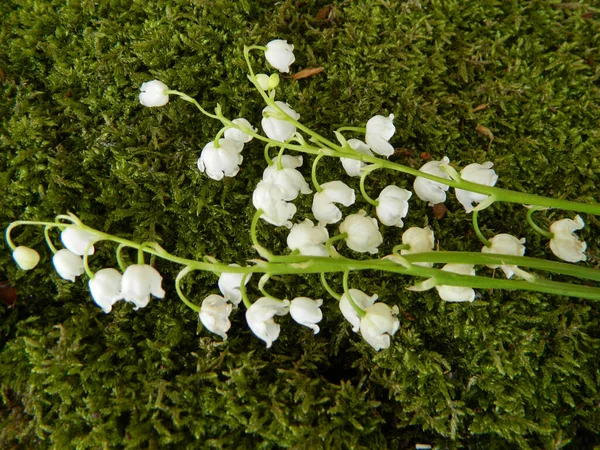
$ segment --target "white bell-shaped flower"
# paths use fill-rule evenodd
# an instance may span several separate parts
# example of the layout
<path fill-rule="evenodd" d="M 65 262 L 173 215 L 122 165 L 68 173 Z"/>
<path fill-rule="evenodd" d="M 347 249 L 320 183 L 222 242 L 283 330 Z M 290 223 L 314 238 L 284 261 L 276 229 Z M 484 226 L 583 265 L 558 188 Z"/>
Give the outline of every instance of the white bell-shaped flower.
<path fill-rule="evenodd" d="M 253 193 L 253 205 L 257 210 L 261 209 L 263 213 L 261 216 L 262 219 L 276 226 L 285 226 L 290 229 L 292 225 L 290 219 L 292 219 L 297 209 L 294 204 L 286 202 L 283 198 L 283 194 L 280 188 L 270 181 L 263 181 L 261 180 Z"/>
<path fill-rule="evenodd" d="M 446 200 L 446 192 L 449 188 L 449 186 L 421 177 L 416 177 L 414 181 L 413 188 L 416 195 L 422 200 L 428 202 L 429 206 L 434 206 L 435 204 L 442 203 Z M 451 162 L 448 157 L 444 157 L 441 161 L 429 161 L 420 168 L 419 171 L 445 179 L 452 179 L 449 175 L 440 168 L 440 165 L 447 165 Z"/>
<path fill-rule="evenodd" d="M 587 244 L 579 239 L 574 232 L 583 228 L 585 224 L 581 217 L 577 215 L 574 220 L 570 219 L 563 219 L 553 222 L 550 227 L 550 232 L 554 235 L 550 241 L 550 248 L 554 255 L 563 260 L 570 262 L 574 262 L 585 261 L 587 258 L 585 254 Z"/>
<path fill-rule="evenodd" d="M 219 277 L 218 284 L 219 289 L 225 299 L 231 302 L 235 307 L 242 301 L 241 288 L 241 284 L 244 274 L 240 273 L 223 272 Z M 246 277 L 244 285 L 247 285 L 252 275 L 251 273 L 250 275 Z M 236 263 L 228 265 L 234 267 L 241 267 Z"/>
<path fill-rule="evenodd" d="M 246 319 L 249 326 L 253 333 L 267 343 L 267 348 L 271 347 L 273 342 L 278 338 L 280 331 L 280 325 L 276 323 L 273 319 L 275 315 L 282 316 L 286 315 L 289 311 L 289 300 L 280 301 L 272 298 L 265 297 L 261 297 L 250 306 L 246 312 Z"/>
<path fill-rule="evenodd" d="M 348 215 L 339 227 L 340 233 L 346 233 L 347 237 L 345 239 L 346 243 L 350 249 L 362 253 L 367 252 L 374 254 L 378 252 L 378 247 L 384 241 L 378 227 L 377 219 L 367 216 L 365 210 L 360 210 L 359 213 Z"/>
<path fill-rule="evenodd" d="M 142 84 L 140 88 L 139 100 L 142 105 L 148 107 L 158 107 L 167 104 L 169 100 L 169 96 L 165 93 L 169 88 L 165 84 L 158 80 L 153 80 Z"/>
<path fill-rule="evenodd" d="M 296 126 L 283 118 L 280 113 L 270 106 L 268 106 L 263 109 L 263 118 L 261 122 L 262 127 L 267 137 L 274 140 L 284 142 L 291 138 L 296 131 Z M 299 119 L 300 115 L 296 112 L 286 103 L 279 101 L 274 102 L 290 117 L 295 120 Z"/>
<path fill-rule="evenodd" d="M 322 191 L 315 193 L 313 197 L 312 210 L 313 214 L 320 224 L 331 224 L 336 223 L 342 218 L 342 214 L 338 207 L 335 206 L 334 203 L 339 203 L 345 206 L 351 206 L 355 201 L 355 194 L 354 190 L 341 181 L 331 181 L 321 185 Z"/>
<path fill-rule="evenodd" d="M 488 240 L 492 244 L 490 248 L 485 246 L 481 249 L 482 253 L 502 254 L 506 255 L 523 256 L 525 253 L 525 247 L 523 244 L 527 241 L 523 238 L 519 239 L 509 234 L 501 233 Z M 487 267 L 494 269 L 499 267 L 505 274 L 507 278 L 511 278 L 514 275 L 516 266 L 512 265 L 498 265 L 488 264 Z"/>
<path fill-rule="evenodd" d="M 197 163 L 198 169 L 214 180 L 221 180 L 224 176 L 233 177 L 239 172 L 239 166 L 243 160 L 241 153 L 243 149 L 243 143 L 239 141 L 230 139 L 219 139 L 219 147 L 215 148 L 214 141 L 209 142 L 203 149 Z"/>
<path fill-rule="evenodd" d="M 377 115 L 368 120 L 366 127 L 366 142 L 372 151 L 380 155 L 388 157 L 394 153 L 394 147 L 388 142 L 395 132 L 395 127 L 393 124 L 394 115 L 390 114 L 388 117 Z"/>
<path fill-rule="evenodd" d="M 412 192 L 394 185 L 389 185 L 383 189 L 377 199 L 378 205 L 376 208 L 377 215 L 382 224 L 389 226 L 403 227 L 404 224 L 402 220 L 407 215 L 409 207 L 408 201 L 412 195 Z"/>
<path fill-rule="evenodd" d="M 253 138 L 252 136 L 239 129 L 231 127 L 226 129 L 223 136 L 226 139 L 237 141 L 242 143 L 242 144 L 250 142 Z M 243 118 L 235 118 L 232 122 L 237 125 L 247 128 L 249 130 L 256 131 L 257 129 L 252 126 L 249 121 Z"/>
<path fill-rule="evenodd" d="M 434 232 L 428 227 L 421 228 L 419 227 L 411 227 L 404 232 L 402 236 L 402 243 L 410 247 L 407 249 L 402 249 L 400 253 L 402 255 L 409 255 L 415 253 L 429 252 L 433 250 L 435 245 Z M 413 263 L 424 267 L 432 267 L 434 263 L 421 262 L 419 263 Z"/>
<path fill-rule="evenodd" d="M 121 291 L 121 286 L 122 276 L 120 272 L 113 268 L 100 269 L 88 283 L 92 297 L 96 304 L 101 307 L 104 312 L 107 313 L 111 312 L 113 304 L 115 303 L 123 298 Z"/>
<path fill-rule="evenodd" d="M 390 344 L 390 338 L 398 331 L 400 324 L 397 316 L 399 311 L 397 306 L 390 307 L 383 303 L 375 303 L 365 309 L 365 316 L 360 319 L 360 332 L 365 341 L 377 351 L 384 349 L 389 348 Z"/>
<path fill-rule="evenodd" d="M 127 267 L 122 277 L 121 284 L 121 292 L 125 300 L 134 303 L 137 309 L 145 307 L 149 303 L 150 295 L 159 298 L 163 298 L 166 292 L 161 288 L 162 277 L 159 272 L 150 265 L 146 264 L 135 264 Z"/>
<path fill-rule="evenodd" d="M 289 311 L 293 320 L 300 324 L 310 328 L 317 334 L 321 330 L 317 324 L 322 320 L 323 315 L 320 309 L 323 302 L 322 299 L 313 300 L 306 297 L 297 297 L 291 301 Z"/>
<path fill-rule="evenodd" d="M 29 270 L 35 268 L 39 262 L 40 258 L 39 253 L 35 250 L 26 246 L 19 246 L 12 252 L 12 256 L 15 261 L 21 270 Z"/>
<path fill-rule="evenodd" d="M 435 287 L 439 295 L 444 301 L 453 302 L 473 302 L 475 298 L 475 292 L 472 288 L 468 287 L 441 285 L 436 285 Z M 474 276 L 475 272 L 473 265 L 466 264 L 450 263 L 443 266 L 441 270 L 458 274 Z"/>
<path fill-rule="evenodd" d="M 329 233 L 325 226 L 315 226 L 311 220 L 307 219 L 298 224 L 294 224 L 289 233 L 287 239 L 287 245 L 292 250 L 298 250 L 301 255 L 310 256 L 329 256 L 326 248 L 325 243 L 329 238 Z"/>
<path fill-rule="evenodd" d="M 282 169 L 278 169 L 276 162 L 264 169 L 262 180 L 271 182 L 280 189 L 284 200 L 289 201 L 294 200 L 300 192 L 305 195 L 313 192 L 301 173 L 296 168 L 301 166 L 303 161 L 302 156 L 297 156 L 283 155 L 281 158 Z"/>
<path fill-rule="evenodd" d="M 366 165 L 365 163 L 357 159 L 345 158 L 341 157 L 340 160 L 344 169 L 349 176 L 354 177 L 360 177 L 362 174 L 362 170 Z M 350 139 L 346 142 L 350 145 L 350 147 L 360 153 L 368 155 L 373 157 L 373 154 L 369 146 L 363 142 L 357 139 Z"/>
<path fill-rule="evenodd" d="M 93 255 L 95 251 L 93 244 L 102 238 L 98 235 L 77 227 L 68 227 L 61 232 L 61 240 L 65 247 L 76 255 L 83 256 L 86 249 L 89 245 L 88 255 Z"/>
<path fill-rule="evenodd" d="M 344 293 L 339 302 L 339 308 L 345 318 L 352 326 L 352 330 L 357 333 L 359 332 L 361 319 L 360 317 L 350 302 L 347 293 Z M 365 310 L 370 306 L 374 304 L 378 297 L 377 294 L 370 296 L 358 289 L 349 289 L 350 295 L 353 301 L 360 309 Z"/>
<path fill-rule="evenodd" d="M 265 57 L 270 65 L 277 69 L 279 71 L 285 73 L 289 73 L 289 66 L 295 61 L 295 57 L 293 53 L 294 47 L 292 44 L 288 44 L 286 40 L 277 39 L 271 41 L 266 45 L 267 49 L 265 52 Z"/>
<path fill-rule="evenodd" d="M 84 272 L 84 266 L 82 258 L 74 253 L 67 249 L 61 249 L 52 257 L 53 264 L 57 272 L 61 278 L 74 282 L 76 277 L 80 275 Z"/>
<path fill-rule="evenodd" d="M 202 323 L 208 330 L 226 340 L 227 336 L 226 332 L 230 329 L 231 325 L 229 319 L 229 315 L 232 310 L 232 305 L 224 298 L 213 293 L 203 300 L 199 317 Z"/>
<path fill-rule="evenodd" d="M 492 168 L 494 163 L 488 161 L 482 164 L 474 163 L 468 165 L 460 171 L 461 179 L 468 181 L 488 186 L 494 186 L 498 180 L 498 176 Z M 465 209 L 466 213 L 470 213 L 473 209 L 473 203 L 480 203 L 489 197 L 486 195 L 472 192 L 460 189 L 455 189 L 456 197 Z"/>

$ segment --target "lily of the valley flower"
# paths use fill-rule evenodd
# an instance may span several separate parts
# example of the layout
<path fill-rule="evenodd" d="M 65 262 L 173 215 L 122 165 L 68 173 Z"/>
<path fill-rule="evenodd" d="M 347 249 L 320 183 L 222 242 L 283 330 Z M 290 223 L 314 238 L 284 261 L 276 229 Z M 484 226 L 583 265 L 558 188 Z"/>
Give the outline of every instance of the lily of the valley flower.
<path fill-rule="evenodd" d="M 390 114 L 387 118 L 385 116 L 377 115 L 368 120 L 366 127 L 366 142 L 372 151 L 380 155 L 388 157 L 394 153 L 394 147 L 388 142 L 395 132 L 395 127 L 393 124 L 394 115 Z"/>
<path fill-rule="evenodd" d="M 436 285 L 435 287 L 439 295 L 444 301 L 453 302 L 473 302 L 475 298 L 475 293 L 473 289 L 469 287 L 442 285 Z M 475 272 L 473 265 L 465 264 L 450 263 L 443 266 L 441 270 L 458 274 L 474 276 Z"/>
<path fill-rule="evenodd" d="M 340 233 L 347 233 L 346 243 L 350 249 L 362 253 L 367 252 L 374 254 L 378 252 L 378 246 L 384 241 L 380 232 L 379 233 L 377 219 L 367 216 L 365 210 L 360 210 L 359 213 L 348 215 L 339 227 Z"/>
<path fill-rule="evenodd" d="M 491 247 L 484 246 L 481 251 L 484 253 L 503 254 L 507 255 L 522 256 L 525 254 L 525 246 L 523 245 L 526 241 L 524 238 L 519 239 L 509 234 L 503 234 L 499 234 L 490 239 Z M 516 266 L 512 265 L 496 265 L 490 264 L 486 266 L 493 269 L 495 269 L 499 267 L 505 274 L 507 278 L 510 278 L 514 275 Z"/>
<path fill-rule="evenodd" d="M 377 351 L 384 349 L 389 348 L 391 341 L 391 337 L 398 331 L 400 324 L 397 316 L 399 312 L 398 308 L 395 304 L 392 308 L 383 303 L 375 303 L 365 309 L 365 316 L 360 319 L 360 332 L 363 338 Z"/>
<path fill-rule="evenodd" d="M 134 303 L 137 309 L 145 307 L 149 303 L 150 295 L 159 298 L 163 298 L 166 292 L 161 288 L 162 277 L 159 272 L 150 265 L 144 264 L 135 264 L 127 267 L 122 277 L 121 284 L 121 292 L 125 300 Z"/>
<path fill-rule="evenodd" d="M 24 246 L 18 246 L 12 253 L 13 258 L 21 270 L 29 270 L 35 268 L 39 262 L 40 258 L 39 253 L 35 250 L 31 248 Z"/>
<path fill-rule="evenodd" d="M 323 226 L 315 226 L 311 220 L 307 219 L 298 224 L 294 224 L 289 233 L 287 239 L 287 245 L 292 250 L 298 250 L 301 255 L 312 256 L 329 256 L 325 245 L 324 244 L 329 238 L 328 230 Z"/>
<path fill-rule="evenodd" d="M 413 188 L 415 193 L 420 199 L 429 203 L 429 206 L 433 206 L 436 204 L 445 202 L 446 198 L 446 192 L 449 188 L 449 186 L 421 177 L 416 177 L 414 181 Z M 429 161 L 420 168 L 419 171 L 442 178 L 450 180 L 450 176 L 440 168 L 440 165 L 446 165 L 450 163 L 449 158 L 445 157 L 440 161 Z"/>
<path fill-rule="evenodd" d="M 289 201 L 294 200 L 298 195 L 300 191 L 303 194 L 310 194 L 312 191 L 301 173 L 296 168 L 301 166 L 303 161 L 302 156 L 297 156 L 283 155 L 281 158 L 282 169 L 278 169 L 276 162 L 264 169 L 263 176 L 263 180 L 271 182 L 280 189 L 284 200 Z"/>
<path fill-rule="evenodd" d="M 80 275 L 84 272 L 84 266 L 82 258 L 74 253 L 67 249 L 61 249 L 52 257 L 53 264 L 57 272 L 61 278 L 74 282 L 76 277 Z"/>
<path fill-rule="evenodd" d="M 360 317 L 350 302 L 347 293 L 343 293 L 339 302 L 339 308 L 346 320 L 352 325 L 352 329 L 355 333 L 359 333 L 361 319 Z M 355 289 L 349 289 L 350 295 L 353 301 L 360 309 L 365 310 L 370 306 L 378 299 L 378 295 L 369 296 L 361 290 Z"/>
<path fill-rule="evenodd" d="M 474 163 L 468 165 L 460 171 L 461 179 L 468 181 L 488 186 L 494 186 L 498 180 L 498 176 L 492 168 L 494 163 L 488 161 L 482 164 Z M 473 209 L 473 203 L 480 203 L 489 197 L 486 195 L 460 189 L 455 189 L 457 199 L 462 204 L 465 209 L 466 213 L 470 213 Z"/>
<path fill-rule="evenodd" d="M 122 276 L 120 272 L 113 268 L 106 268 L 98 271 L 88 283 L 92 297 L 96 304 L 101 307 L 104 312 L 107 313 L 111 312 L 113 304 L 115 303 L 123 298 L 121 291 L 121 286 Z"/>
<path fill-rule="evenodd" d="M 349 176 L 354 177 L 360 177 L 362 174 L 362 170 L 366 164 L 360 160 L 349 158 L 345 158 L 341 157 L 340 160 L 344 169 Z M 373 152 L 371 151 L 370 147 L 363 142 L 357 139 L 350 139 L 346 142 L 350 145 L 350 147 L 360 153 L 372 156 Z"/>
<path fill-rule="evenodd" d="M 550 232 L 554 235 L 550 241 L 550 248 L 554 255 L 561 259 L 570 262 L 574 262 L 585 261 L 587 258 L 585 254 L 587 244 L 579 239 L 573 232 L 580 230 L 585 226 L 584 222 L 578 214 L 574 220 L 570 219 L 563 219 L 553 222 L 550 227 Z"/>
<path fill-rule="evenodd" d="M 263 118 L 261 122 L 262 127 L 267 137 L 274 140 L 284 142 L 291 138 L 296 131 L 296 126 L 283 118 L 279 118 L 280 113 L 270 106 L 268 106 L 263 109 Z M 275 101 L 276 105 L 294 120 L 298 120 L 301 116 L 296 112 L 286 103 L 279 101 Z"/>
<path fill-rule="evenodd" d="M 265 57 L 271 66 L 284 73 L 289 73 L 289 66 L 295 61 L 295 57 L 293 53 L 294 45 L 288 44 L 286 40 L 277 39 L 272 41 L 271 41 L 266 45 L 267 49 L 265 52 Z"/>
<path fill-rule="evenodd" d="M 65 247 L 76 255 L 83 256 L 87 247 L 88 249 L 88 255 L 93 255 L 95 250 L 94 246 L 92 244 L 100 240 L 100 236 L 77 227 L 69 227 L 61 232 L 61 240 Z"/>
<path fill-rule="evenodd" d="M 322 320 L 323 315 L 320 309 L 323 302 L 322 299 L 313 300 L 306 297 L 297 297 L 291 301 L 289 311 L 293 320 L 300 324 L 310 328 L 317 334 L 321 330 L 317 324 Z"/>
<path fill-rule="evenodd" d="M 213 293 L 203 300 L 199 317 L 203 325 L 210 331 L 226 340 L 227 336 L 226 332 L 230 329 L 231 325 L 229 319 L 229 315 L 232 310 L 232 305 L 224 298 Z"/>
<path fill-rule="evenodd" d="M 253 138 L 252 136 L 244 132 L 239 129 L 231 127 L 226 129 L 224 133 L 224 138 L 227 139 L 237 141 L 242 143 L 246 143 L 250 142 Z M 241 126 L 253 131 L 257 131 L 246 119 L 242 118 L 237 118 L 232 121 L 235 125 Z"/>
<path fill-rule="evenodd" d="M 273 319 L 275 315 L 282 316 L 286 315 L 289 311 L 289 300 L 280 301 L 267 297 L 261 297 L 250 306 L 246 312 L 246 319 L 249 326 L 253 333 L 267 344 L 267 348 L 271 347 L 273 342 L 278 338 L 280 331 L 280 325 L 276 323 Z"/>
<path fill-rule="evenodd" d="M 243 160 L 241 153 L 243 149 L 243 143 L 239 141 L 231 139 L 219 139 L 219 147 L 215 149 L 214 141 L 209 142 L 203 149 L 197 163 L 198 168 L 201 172 L 205 172 L 212 180 L 221 180 L 224 176 L 233 177 L 239 172 L 239 166 Z"/>
<path fill-rule="evenodd" d="M 320 224 L 331 224 L 336 223 L 342 218 L 342 214 L 338 207 L 335 206 L 334 203 L 339 203 L 345 206 L 351 206 L 355 201 L 355 193 L 353 189 L 349 187 L 341 181 L 331 181 L 321 185 L 322 191 L 315 193 L 313 197 L 312 210 L 313 214 Z"/>
<path fill-rule="evenodd" d="M 153 80 L 142 84 L 140 88 L 139 100 L 142 105 L 148 107 L 157 107 L 165 105 L 169 100 L 169 96 L 163 93 L 169 89 L 165 84 L 158 80 Z"/>
<path fill-rule="evenodd" d="M 295 205 L 284 200 L 284 195 L 280 188 L 271 181 L 265 181 L 261 180 L 253 193 L 253 204 L 256 209 L 264 211 L 260 218 L 276 226 L 285 226 L 290 229 L 292 225 L 291 220 L 297 209 Z"/>
<path fill-rule="evenodd" d="M 244 274 L 242 273 L 233 273 L 223 272 L 220 276 L 218 282 L 218 286 L 224 298 L 236 306 L 242 301 L 241 284 Z M 244 284 L 246 285 L 249 281 L 252 275 L 251 273 L 246 279 Z M 236 263 L 228 265 L 235 267 L 241 267 Z"/>
<path fill-rule="evenodd" d="M 402 236 L 402 243 L 409 246 L 410 248 L 401 250 L 401 255 L 409 255 L 414 253 L 429 252 L 433 250 L 435 245 L 434 232 L 428 227 L 423 228 L 415 227 L 411 227 L 404 232 Z M 424 267 L 432 267 L 434 263 L 421 262 L 419 263 L 413 263 Z"/>
<path fill-rule="evenodd" d="M 402 220 L 407 215 L 409 207 L 408 201 L 412 195 L 410 191 L 398 187 L 394 185 L 389 185 L 383 189 L 377 199 L 378 205 L 376 209 L 377 215 L 382 224 L 389 226 L 403 227 L 404 224 Z"/>

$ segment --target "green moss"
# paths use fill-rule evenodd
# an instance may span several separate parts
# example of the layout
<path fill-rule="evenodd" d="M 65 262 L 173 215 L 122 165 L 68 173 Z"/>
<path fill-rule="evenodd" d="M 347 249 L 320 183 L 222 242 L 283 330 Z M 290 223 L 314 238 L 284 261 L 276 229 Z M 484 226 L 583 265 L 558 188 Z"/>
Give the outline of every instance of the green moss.
<path fill-rule="evenodd" d="M 340 125 L 362 126 L 373 114 L 396 114 L 395 160 L 419 168 L 424 151 L 436 159 L 446 155 L 458 165 L 493 160 L 503 187 L 582 201 L 597 201 L 600 178 L 599 10 L 591 3 L 417 1 L 346 2 L 186 1 L 107 2 L 11 1 L 1 2 L 0 64 L 3 94 L 0 99 L 0 227 L 18 219 L 47 219 L 70 210 L 92 226 L 129 238 L 157 241 L 174 254 L 197 258 L 207 254 L 236 263 L 255 257 L 247 230 L 253 213 L 250 196 L 264 165 L 260 143 L 249 144 L 239 176 L 218 183 L 206 178 L 195 167 L 201 149 L 220 129 L 183 102 L 174 100 L 165 108 L 143 109 L 136 101 L 140 83 L 156 78 L 193 96 L 210 111 L 219 102 L 226 115 L 258 121 L 263 105 L 247 83 L 242 45 L 263 44 L 274 38 L 286 38 L 296 46 L 297 63 L 292 70 L 323 65 L 324 73 L 301 81 L 283 80 L 279 94 L 301 114 L 303 123 L 327 135 Z M 85 281 L 65 283 L 53 272 L 47 250 L 35 272 L 18 272 L 5 243 L 0 243 L 0 276 L 16 286 L 20 295 L 14 308 L 0 307 L 0 447 L 5 448 L 411 448 L 418 442 L 451 448 L 592 448 L 599 445 L 600 326 L 598 305 L 579 300 L 514 292 L 481 292 L 474 304 L 443 304 L 434 293 L 413 294 L 403 289 L 412 281 L 376 273 L 352 274 L 351 283 L 400 308 L 402 326 L 389 350 L 376 354 L 346 325 L 335 304 L 326 301 L 321 333 L 315 336 L 283 317 L 282 334 L 270 351 L 248 330 L 242 311 L 236 311 L 226 343 L 200 329 L 196 318 L 176 299 L 172 283 L 178 267 L 157 261 L 169 294 L 137 312 L 123 304 L 106 316 L 91 302 Z M 407 226 L 431 224 L 443 250 L 478 249 L 480 245 L 461 206 L 449 195 L 448 214 L 439 221 L 422 201 L 412 200 Z M 527 238 L 528 256 L 549 256 L 545 244 L 524 225 L 525 211 L 516 206 L 495 205 L 479 214 L 483 233 L 509 232 Z M 327 296 L 314 276 L 274 279 L 268 290 L 277 295 Z M 184 286 L 195 302 L 217 289 L 215 276 L 196 274 Z M 584 216 L 591 266 L 598 265 L 598 219 Z M 390 183 L 411 187 L 412 178 L 377 171 L 369 180 L 372 193 Z M 285 249 L 285 231 L 260 224 L 259 237 L 277 252 Z M 39 230 L 16 229 L 15 241 L 42 248 L 44 239 Z M 336 161 L 323 161 L 319 180 L 347 179 Z M 100 250 L 91 263 L 96 268 L 115 265 L 111 248 Z M 402 231 L 385 229 L 385 252 L 398 242 Z M 309 199 L 297 201 L 299 218 L 310 215 Z M 549 211 L 540 223 L 564 217 L 561 211 Z M 494 140 L 476 131 L 479 124 L 491 130 Z M 256 58 L 256 68 L 269 70 Z"/>

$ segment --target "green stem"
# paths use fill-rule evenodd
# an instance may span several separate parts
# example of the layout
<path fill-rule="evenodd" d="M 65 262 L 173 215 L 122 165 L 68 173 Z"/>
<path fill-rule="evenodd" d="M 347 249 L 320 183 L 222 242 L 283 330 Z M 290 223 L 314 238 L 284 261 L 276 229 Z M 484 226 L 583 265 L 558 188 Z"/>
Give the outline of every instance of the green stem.
<path fill-rule="evenodd" d="M 179 272 L 178 276 L 176 277 L 175 284 L 176 291 L 179 297 L 183 302 L 185 304 L 191 309 L 195 311 L 196 313 L 200 313 L 201 307 L 197 306 L 187 299 L 182 290 L 180 284 L 182 279 L 190 272 L 194 270 L 189 265 Z"/>
<path fill-rule="evenodd" d="M 349 270 L 345 270 L 343 276 L 343 284 L 344 292 L 350 303 L 352 307 L 358 315 L 358 316 L 362 318 L 366 316 L 366 312 L 355 303 L 350 293 L 349 287 L 348 284 Z"/>
<path fill-rule="evenodd" d="M 364 171 L 363 172 L 360 179 L 360 190 L 363 197 L 366 201 L 376 207 L 380 206 L 378 201 L 373 199 L 366 193 L 365 186 L 364 186 L 367 175 L 374 170 L 375 170 L 381 167 L 378 167 L 380 166 L 374 165 L 362 170 Z"/>
<path fill-rule="evenodd" d="M 273 162 L 269 155 L 269 148 L 273 145 L 269 143 L 267 143 L 264 148 L 264 157 L 269 167 L 270 166 L 273 164 Z"/>
<path fill-rule="evenodd" d="M 129 247 L 129 245 L 122 243 L 120 244 L 119 244 L 115 252 L 116 257 L 118 265 L 121 271 L 121 272 L 125 272 L 126 268 L 127 267 L 122 258 L 122 256 L 121 252 L 124 247 Z"/>
<path fill-rule="evenodd" d="M 225 127 L 224 127 L 220 129 L 216 136 L 214 140 L 214 147 L 215 149 L 219 148 L 219 141 L 222 135 L 223 135 L 227 128 Z"/>
<path fill-rule="evenodd" d="M 479 227 L 478 222 L 478 210 L 473 210 L 472 213 L 472 219 L 473 227 L 477 236 L 484 245 L 488 248 L 492 247 L 492 245 L 490 241 L 483 235 Z"/>
<path fill-rule="evenodd" d="M 93 243 L 89 243 L 86 247 L 83 253 L 83 261 L 84 269 L 86 274 L 90 279 L 90 280 L 94 278 L 94 273 L 89 267 L 88 262 L 89 254 L 88 256 L 89 250 L 93 245 Z"/>
<path fill-rule="evenodd" d="M 341 132 L 340 133 L 344 131 L 350 131 L 362 133 L 366 133 L 366 128 L 364 127 L 356 127 L 347 126 L 339 128 L 335 131 Z"/>
<path fill-rule="evenodd" d="M 331 288 L 326 279 L 325 274 L 326 273 L 322 272 L 320 274 L 320 279 L 322 284 L 328 293 L 334 298 L 338 301 L 342 300 L 341 299 L 341 295 L 336 292 Z"/>
<path fill-rule="evenodd" d="M 210 113 L 203 108 L 195 99 L 184 93 L 174 90 L 168 90 L 164 93 L 170 96 L 170 94 L 178 96 L 184 100 L 196 106 L 200 111 L 200 112 L 208 117 L 215 119 L 220 120 L 218 116 Z"/>
<path fill-rule="evenodd" d="M 399 244 L 395 246 L 394 246 L 392 250 L 392 253 L 395 254 L 400 254 L 398 253 L 402 250 L 409 250 L 410 248 L 410 244 Z"/>
<path fill-rule="evenodd" d="M 253 245 L 257 252 L 264 258 L 271 259 L 273 256 L 271 252 L 261 245 L 259 244 L 257 234 L 257 228 L 260 218 L 264 212 L 262 209 L 258 209 L 255 213 L 252 220 L 251 225 L 250 234 Z"/>
<path fill-rule="evenodd" d="M 313 162 L 312 167 L 311 174 L 311 178 L 316 191 L 317 192 L 322 192 L 323 189 L 321 187 L 317 180 L 316 169 L 317 169 L 317 165 L 319 161 L 324 155 L 323 153 L 319 153 Z"/>
<path fill-rule="evenodd" d="M 528 208 L 526 219 L 530 226 L 539 234 L 546 238 L 551 239 L 554 237 L 552 233 L 544 229 L 543 229 L 536 224 L 532 217 L 533 213 L 541 209 L 539 208 L 533 207 L 529 209 Z"/>
<path fill-rule="evenodd" d="M 286 149 L 282 147 L 279 152 L 277 158 L 277 169 L 279 170 L 283 170 L 284 168 L 282 164 L 282 157 L 285 150 Z"/>
<path fill-rule="evenodd" d="M 248 297 L 246 287 L 246 280 L 250 274 L 247 271 L 242 277 L 240 287 L 240 291 L 244 305 L 249 309 L 252 304 Z"/>
<path fill-rule="evenodd" d="M 346 233 L 342 233 L 328 239 L 325 244 L 327 250 L 330 255 L 334 258 L 340 257 L 339 253 L 332 246 L 333 243 L 339 240 L 341 240 L 347 238 L 348 234 Z"/>
<path fill-rule="evenodd" d="M 58 250 L 57 250 L 55 246 L 54 246 L 49 233 L 51 228 L 47 226 L 45 226 L 44 229 L 44 236 L 47 244 L 53 254 L 56 254 Z"/>

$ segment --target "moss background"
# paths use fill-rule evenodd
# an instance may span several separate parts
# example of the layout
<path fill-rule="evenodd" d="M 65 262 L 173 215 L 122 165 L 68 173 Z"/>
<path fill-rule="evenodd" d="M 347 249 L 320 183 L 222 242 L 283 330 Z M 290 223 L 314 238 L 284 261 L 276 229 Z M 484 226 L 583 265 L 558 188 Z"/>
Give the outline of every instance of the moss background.
<path fill-rule="evenodd" d="M 254 141 L 245 149 L 242 170 L 236 178 L 214 183 L 195 169 L 199 152 L 220 128 L 186 103 L 175 99 L 163 108 L 142 108 L 136 99 L 141 83 L 155 78 L 194 97 L 210 111 L 218 101 L 230 118 L 243 116 L 258 124 L 262 103 L 248 83 L 242 53 L 243 44 L 264 44 L 274 38 L 287 39 L 296 46 L 294 71 L 323 65 L 322 74 L 300 81 L 284 80 L 278 94 L 300 112 L 303 123 L 325 134 L 342 125 L 362 126 L 374 114 L 396 114 L 395 160 L 419 168 L 428 154 L 437 160 L 446 154 L 458 168 L 472 162 L 494 161 L 502 187 L 582 201 L 600 200 L 600 9 L 596 2 L 520 1 L 322 1 L 126 0 L 94 1 L 5 0 L 0 3 L 0 227 L 18 219 L 45 220 L 70 210 L 91 226 L 135 240 L 155 240 L 176 255 L 198 258 L 206 254 L 234 263 L 254 257 L 247 232 L 252 215 L 251 194 L 263 168 L 262 146 Z M 39 248 L 43 261 L 34 272 L 17 271 L 5 242 L 0 244 L 0 277 L 18 288 L 19 298 L 13 308 L 0 304 L 0 448 L 124 448 L 179 449 L 186 448 L 403 449 L 425 442 L 440 448 L 600 449 L 600 310 L 597 304 L 576 299 L 516 292 L 480 292 L 474 304 L 445 304 L 434 292 L 412 293 L 403 289 L 412 281 L 376 273 L 354 274 L 350 283 L 401 309 L 401 326 L 389 350 L 377 353 L 350 330 L 333 301 L 327 301 L 320 334 L 282 318 L 282 334 L 269 351 L 247 328 L 242 311 L 236 311 L 227 342 L 199 328 L 197 318 L 177 298 L 172 284 L 179 267 L 156 260 L 168 295 L 137 312 L 122 302 L 107 316 L 90 299 L 85 276 L 72 285 L 55 275 L 40 229 L 18 228 L 15 241 Z M 460 204 L 449 194 L 447 216 L 437 221 L 425 203 L 413 198 L 406 226 L 432 226 L 443 250 L 479 249 L 480 245 Z M 480 214 L 484 233 L 508 232 L 528 239 L 528 256 L 550 256 L 546 244 L 526 226 L 523 207 L 496 205 Z M 327 297 L 315 276 L 273 280 L 269 289 L 279 296 Z M 599 219 L 584 215 L 589 267 L 598 265 Z M 195 302 L 217 291 L 215 276 L 199 274 L 185 288 Z M 275 251 L 284 251 L 286 230 L 260 225 L 261 238 Z M 410 188 L 413 179 L 379 171 L 371 180 L 372 193 L 392 182 Z M 322 162 L 321 180 L 349 180 L 335 160 Z M 111 246 L 104 246 L 92 260 L 95 269 L 115 265 Z M 382 255 L 397 243 L 403 231 L 385 228 Z M 574 214 L 551 211 L 539 215 L 541 225 Z M 296 219 L 310 216 L 309 198 L 301 199 Z M 494 135 L 493 143 L 477 126 L 488 128 Z M 264 60 L 256 58 L 255 68 L 267 71 Z M 368 206 L 360 201 L 348 211 Z"/>

